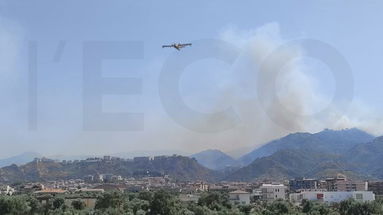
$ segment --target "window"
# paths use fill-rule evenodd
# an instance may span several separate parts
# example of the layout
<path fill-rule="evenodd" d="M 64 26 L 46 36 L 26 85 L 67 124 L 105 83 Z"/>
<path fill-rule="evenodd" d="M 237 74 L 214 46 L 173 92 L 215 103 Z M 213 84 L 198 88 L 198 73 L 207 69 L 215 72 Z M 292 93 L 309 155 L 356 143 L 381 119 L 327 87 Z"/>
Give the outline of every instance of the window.
<path fill-rule="evenodd" d="M 323 199 L 324 196 L 323 193 L 318 193 L 317 195 L 317 199 Z"/>

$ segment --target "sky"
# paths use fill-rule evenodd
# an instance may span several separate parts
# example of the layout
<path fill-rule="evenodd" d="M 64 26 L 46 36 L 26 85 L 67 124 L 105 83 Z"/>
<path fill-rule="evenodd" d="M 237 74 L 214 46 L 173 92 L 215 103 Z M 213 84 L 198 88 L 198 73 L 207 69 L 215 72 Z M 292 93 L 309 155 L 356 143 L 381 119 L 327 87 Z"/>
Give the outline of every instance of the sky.
<path fill-rule="evenodd" d="M 0 157 L 6 157 L 27 151 L 37 152 L 46 155 L 97 155 L 135 152 L 176 153 L 190 154 L 207 149 L 219 149 L 236 156 L 272 140 L 293 132 L 317 132 L 325 128 L 338 129 L 357 127 L 378 136 L 383 134 L 382 62 L 383 52 L 383 30 L 381 26 L 383 2 L 377 0 L 357 1 L 350 0 L 288 1 L 233 1 L 203 0 L 185 1 L 125 0 L 103 1 L 99 0 L 67 1 L 38 0 L 32 1 L 0 0 L 0 141 L 2 145 Z M 160 46 L 176 42 L 194 43 L 180 51 Z"/>

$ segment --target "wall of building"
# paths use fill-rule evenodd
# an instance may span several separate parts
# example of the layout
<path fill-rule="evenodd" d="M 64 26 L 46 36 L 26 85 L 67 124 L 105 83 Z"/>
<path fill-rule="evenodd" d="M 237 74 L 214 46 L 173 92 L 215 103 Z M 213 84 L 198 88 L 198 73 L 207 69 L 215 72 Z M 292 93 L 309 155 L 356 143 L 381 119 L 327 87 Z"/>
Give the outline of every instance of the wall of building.
<path fill-rule="evenodd" d="M 338 202 L 352 198 L 358 201 L 362 201 L 362 202 L 375 200 L 375 195 L 373 192 L 367 191 L 363 191 L 341 192 L 327 192 L 313 191 L 309 191 L 311 192 L 292 193 L 289 197 L 290 201 L 295 202 L 300 202 L 304 199 L 314 201 L 318 201 L 327 203 Z"/>

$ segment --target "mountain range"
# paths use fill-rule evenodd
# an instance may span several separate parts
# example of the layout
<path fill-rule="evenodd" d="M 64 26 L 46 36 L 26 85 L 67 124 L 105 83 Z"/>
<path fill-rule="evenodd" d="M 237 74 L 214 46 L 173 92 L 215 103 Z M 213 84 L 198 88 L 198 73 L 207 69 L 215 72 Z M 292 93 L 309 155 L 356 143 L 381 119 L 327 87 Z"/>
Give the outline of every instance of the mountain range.
<path fill-rule="evenodd" d="M 350 149 L 358 144 L 365 143 L 371 141 L 375 137 L 359 129 L 353 128 L 354 129 L 334 130 L 326 129 L 318 133 L 310 134 L 312 133 L 293 133 L 281 138 L 270 142 L 262 146 L 239 158 L 239 160 L 243 165 L 247 165 L 256 159 L 262 157 L 268 156 L 280 150 L 287 149 L 291 149 L 302 150 L 300 149 L 308 150 L 339 154 Z"/>
<path fill-rule="evenodd" d="M 361 130 L 353 128 L 353 129 L 334 130 L 326 129 L 317 133 L 294 133 L 265 144 L 244 155 L 237 160 L 231 161 L 232 166 L 238 165 L 221 180 L 229 180 L 247 181 L 263 179 L 285 179 L 297 177 L 314 177 L 321 178 L 333 176 L 338 173 L 342 173 L 354 178 L 383 178 L 383 169 L 378 164 L 383 161 L 383 137 L 375 137 Z M 208 154 L 212 157 L 201 159 L 195 157 L 201 164 L 209 168 L 215 167 L 219 164 L 212 163 L 220 153 L 217 152 Z M 200 154 L 206 154 L 202 152 Z"/>
<path fill-rule="evenodd" d="M 378 166 L 383 160 L 383 137 L 374 138 L 373 136 L 361 130 L 355 129 L 338 130 L 338 131 L 327 129 L 321 132 L 313 134 L 307 133 L 297 133 L 291 134 L 277 140 L 272 141 L 257 149 L 245 155 L 239 159 L 244 165 L 244 166 L 228 175 L 225 180 L 242 180 L 249 181 L 259 179 L 285 179 L 297 177 L 310 177 L 321 178 L 333 176 L 338 173 L 342 173 L 352 178 L 383 178 L 383 174 L 380 173 L 383 169 Z"/>
<path fill-rule="evenodd" d="M 10 165 L 0 169 L 0 182 L 13 181 L 17 180 L 28 181 L 48 180 L 74 178 L 80 178 L 90 174 L 110 173 L 125 176 L 142 176 L 148 171 L 155 175 L 168 175 L 179 180 L 204 180 L 215 181 L 219 180 L 238 181 L 250 181 L 266 179 L 287 179 L 297 177 L 312 177 L 321 178 L 333 176 L 338 173 L 342 173 L 352 178 L 375 179 L 383 179 L 383 169 L 380 165 L 383 161 L 383 137 L 375 137 L 359 129 L 331 130 L 327 129 L 317 133 L 294 133 L 265 144 L 236 159 L 218 150 L 206 150 L 188 157 L 182 156 L 163 156 L 163 159 L 148 162 L 143 164 L 122 160 L 114 164 L 106 163 L 98 164 L 83 162 L 65 164 L 51 160 L 38 163 L 34 161 L 23 165 Z"/>

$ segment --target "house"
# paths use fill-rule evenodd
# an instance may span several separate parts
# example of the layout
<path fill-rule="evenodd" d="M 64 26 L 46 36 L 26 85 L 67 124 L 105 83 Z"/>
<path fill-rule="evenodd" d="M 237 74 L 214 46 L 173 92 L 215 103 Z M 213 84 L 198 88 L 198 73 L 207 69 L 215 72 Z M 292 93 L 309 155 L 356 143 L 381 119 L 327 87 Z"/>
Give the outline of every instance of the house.
<path fill-rule="evenodd" d="M 285 185 L 281 184 L 262 184 L 260 187 L 261 195 L 262 193 L 262 198 L 260 198 L 264 201 L 273 201 L 279 199 L 286 199 L 286 192 L 287 188 Z"/>
<path fill-rule="evenodd" d="M 375 200 L 375 195 L 373 192 L 369 191 L 339 191 L 335 192 L 327 191 L 303 191 L 299 193 L 291 193 L 289 197 L 290 201 L 294 203 L 299 203 L 303 200 L 318 201 L 318 202 L 329 203 L 340 202 L 344 200 L 350 199 L 354 199 L 357 201 L 365 202 L 367 201 L 371 201 Z"/>
<path fill-rule="evenodd" d="M 245 205 L 250 204 L 250 193 L 245 191 L 240 190 L 236 190 L 236 191 L 229 192 L 229 200 L 234 204 L 240 204 Z"/>

